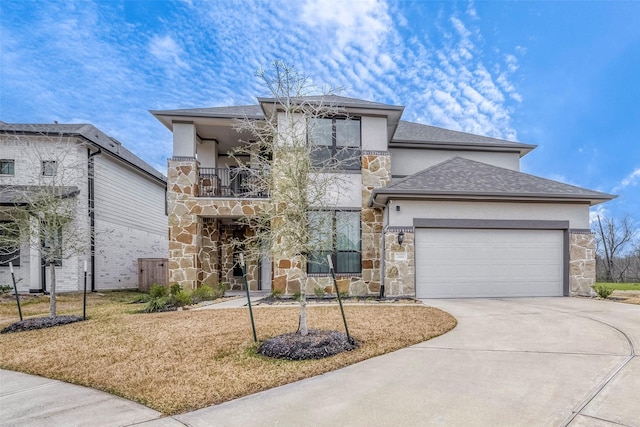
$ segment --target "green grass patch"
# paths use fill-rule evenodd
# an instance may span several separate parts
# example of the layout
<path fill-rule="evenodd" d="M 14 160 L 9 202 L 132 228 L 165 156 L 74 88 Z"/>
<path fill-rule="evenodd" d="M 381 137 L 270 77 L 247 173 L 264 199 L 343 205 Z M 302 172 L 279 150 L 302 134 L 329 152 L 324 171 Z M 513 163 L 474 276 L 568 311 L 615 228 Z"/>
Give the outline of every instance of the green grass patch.
<path fill-rule="evenodd" d="M 594 285 L 604 286 L 610 289 L 615 290 L 633 290 L 640 291 L 640 283 L 611 283 L 599 282 Z"/>

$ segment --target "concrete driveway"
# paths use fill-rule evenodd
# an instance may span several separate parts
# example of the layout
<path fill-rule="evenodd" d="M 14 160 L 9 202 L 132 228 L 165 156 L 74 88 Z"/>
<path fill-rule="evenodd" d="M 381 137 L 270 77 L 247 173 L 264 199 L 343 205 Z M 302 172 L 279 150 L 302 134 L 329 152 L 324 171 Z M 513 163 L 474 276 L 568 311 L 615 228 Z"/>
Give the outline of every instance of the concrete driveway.
<path fill-rule="evenodd" d="M 485 299 L 429 300 L 424 302 L 450 312 L 458 319 L 458 326 L 447 334 L 427 342 L 314 378 L 274 389 L 234 401 L 173 417 L 188 426 L 236 426 L 240 425 L 283 426 L 385 426 L 389 425 L 416 426 L 434 425 L 467 426 L 609 426 L 640 426 L 640 360 L 635 355 L 634 348 L 640 348 L 640 306 L 575 298 L 521 298 L 517 299 Z M 142 425 L 181 425 L 174 420 L 164 419 Z"/>
<path fill-rule="evenodd" d="M 159 418 L 160 414 L 140 405 L 91 389 L 6 371 L 0 372 L 0 425 L 71 425 L 202 426 L 441 426 L 640 426 L 640 360 L 633 349 L 640 349 L 640 306 L 575 298 L 522 298 L 518 299 L 485 299 L 429 300 L 424 302 L 450 312 L 458 319 L 458 327 L 441 337 L 317 377 L 280 387 L 223 404 L 172 417 Z"/>

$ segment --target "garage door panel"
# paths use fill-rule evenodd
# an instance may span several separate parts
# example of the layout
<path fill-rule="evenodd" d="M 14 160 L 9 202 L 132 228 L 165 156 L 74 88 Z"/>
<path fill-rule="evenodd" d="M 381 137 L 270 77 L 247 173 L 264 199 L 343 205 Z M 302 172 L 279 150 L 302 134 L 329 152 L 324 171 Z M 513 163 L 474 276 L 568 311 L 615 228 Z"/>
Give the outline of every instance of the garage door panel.
<path fill-rule="evenodd" d="M 558 230 L 495 230 L 473 229 L 417 229 L 416 234 L 416 295 L 421 298 L 454 297 L 544 296 L 560 296 L 563 292 L 563 232 Z"/>

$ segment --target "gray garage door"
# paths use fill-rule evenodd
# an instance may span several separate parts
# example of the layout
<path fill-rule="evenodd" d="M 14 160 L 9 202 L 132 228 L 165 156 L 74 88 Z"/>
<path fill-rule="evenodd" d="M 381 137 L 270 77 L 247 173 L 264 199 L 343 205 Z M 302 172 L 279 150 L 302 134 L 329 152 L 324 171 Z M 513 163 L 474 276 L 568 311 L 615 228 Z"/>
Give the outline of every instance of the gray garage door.
<path fill-rule="evenodd" d="M 528 230 L 444 229 L 425 229 L 416 229 L 415 251 L 416 271 L 416 297 L 421 298 L 491 297 L 539 296 L 563 296 L 563 232 L 558 230 Z"/>

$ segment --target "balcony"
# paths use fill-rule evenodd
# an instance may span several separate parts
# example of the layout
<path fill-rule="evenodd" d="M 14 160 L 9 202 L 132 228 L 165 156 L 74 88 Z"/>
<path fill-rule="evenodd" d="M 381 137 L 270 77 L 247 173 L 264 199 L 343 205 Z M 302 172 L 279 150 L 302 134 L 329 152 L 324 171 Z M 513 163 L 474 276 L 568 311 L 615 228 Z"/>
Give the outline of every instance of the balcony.
<path fill-rule="evenodd" d="M 258 170 L 243 170 L 232 168 L 201 168 L 199 170 L 199 197 L 240 198 L 265 198 L 269 196 L 265 188 L 260 188 L 258 184 L 265 173 Z"/>

